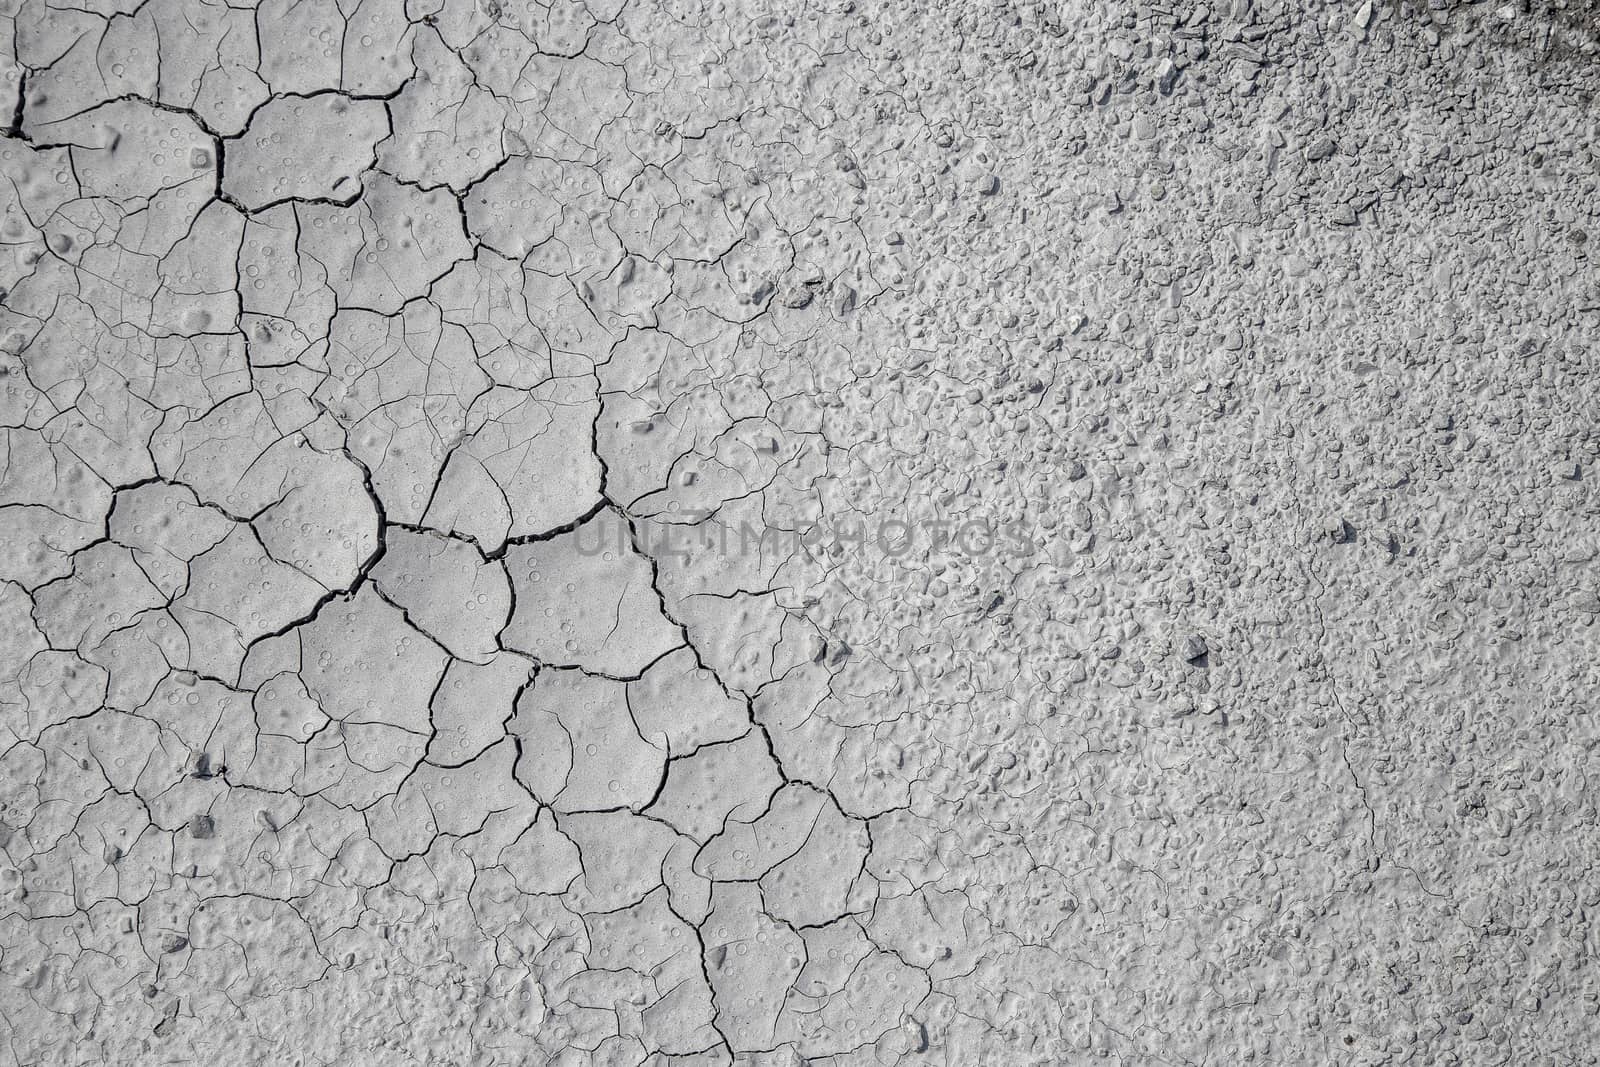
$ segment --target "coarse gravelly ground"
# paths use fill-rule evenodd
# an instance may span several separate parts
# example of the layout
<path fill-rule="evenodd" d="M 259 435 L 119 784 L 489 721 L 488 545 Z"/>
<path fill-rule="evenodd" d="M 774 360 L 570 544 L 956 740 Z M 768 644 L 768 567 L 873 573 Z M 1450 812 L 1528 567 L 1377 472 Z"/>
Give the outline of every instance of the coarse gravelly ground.
<path fill-rule="evenodd" d="M 880 3 L 758 4 L 472 0 L 0 1 L 0 422 L 0 1065 L 1271 1064 L 1600 1064 L 1599 873 L 1600 374 L 1600 11 L 1585 2 Z"/>

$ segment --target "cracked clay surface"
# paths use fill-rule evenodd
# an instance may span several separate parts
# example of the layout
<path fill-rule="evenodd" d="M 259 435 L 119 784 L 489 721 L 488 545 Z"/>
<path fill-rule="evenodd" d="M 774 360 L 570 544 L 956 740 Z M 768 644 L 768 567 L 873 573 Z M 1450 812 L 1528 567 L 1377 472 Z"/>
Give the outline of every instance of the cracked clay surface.
<path fill-rule="evenodd" d="M 0 1065 L 350 1065 L 1572 1065 L 1600 1063 L 1600 508 L 1600 101 L 1600 14 L 1583 1 L 806 0 L 0 0 Z"/>

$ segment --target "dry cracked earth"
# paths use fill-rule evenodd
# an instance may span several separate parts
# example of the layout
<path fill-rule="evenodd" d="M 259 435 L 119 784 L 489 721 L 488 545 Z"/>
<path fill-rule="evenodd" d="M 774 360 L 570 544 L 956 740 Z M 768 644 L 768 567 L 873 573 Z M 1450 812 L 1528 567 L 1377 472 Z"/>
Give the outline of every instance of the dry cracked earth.
<path fill-rule="evenodd" d="M 431 1065 L 1595 1064 L 1600 1053 L 1600 744 L 1596 478 L 1600 478 L 1600 14 L 1580 2 L 830 0 L 777 7 L 735 0 L 2 0 L 0 26 L 0 1065 Z"/>

